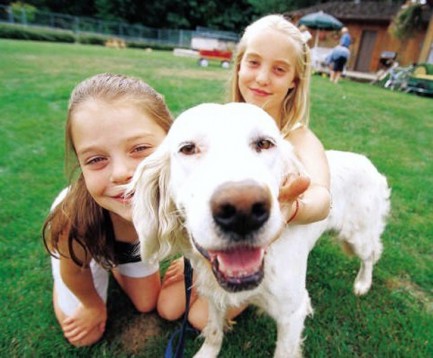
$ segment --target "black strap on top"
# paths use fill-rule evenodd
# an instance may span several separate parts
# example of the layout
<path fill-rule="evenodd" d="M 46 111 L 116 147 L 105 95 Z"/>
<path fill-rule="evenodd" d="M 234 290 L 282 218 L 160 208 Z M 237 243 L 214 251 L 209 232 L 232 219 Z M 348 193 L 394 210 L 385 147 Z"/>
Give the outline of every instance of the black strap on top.
<path fill-rule="evenodd" d="M 114 243 L 114 250 L 118 265 L 119 264 L 133 263 L 141 261 L 141 258 L 139 250 L 139 242 L 131 243 L 123 242 L 115 240 Z"/>
<path fill-rule="evenodd" d="M 167 358 L 183 358 L 184 352 L 185 334 L 187 330 L 191 331 L 196 332 L 196 330 L 188 326 L 188 317 L 190 305 L 190 299 L 192 287 L 192 278 L 193 270 L 190 263 L 188 259 L 184 257 L 184 274 L 185 288 L 186 304 L 185 311 L 181 327 L 174 332 L 171 336 L 166 349 L 164 357 Z M 173 342 L 177 335 L 180 335 L 177 344 L 176 350 L 173 356 Z"/>

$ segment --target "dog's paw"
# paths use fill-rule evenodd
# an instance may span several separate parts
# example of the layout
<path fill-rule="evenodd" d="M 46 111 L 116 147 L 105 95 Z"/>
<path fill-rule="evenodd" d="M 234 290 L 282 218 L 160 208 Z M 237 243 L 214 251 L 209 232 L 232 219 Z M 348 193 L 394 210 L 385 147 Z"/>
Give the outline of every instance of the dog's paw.
<path fill-rule="evenodd" d="M 355 281 L 353 290 L 355 295 L 360 296 L 367 294 L 371 287 L 372 281 L 370 280 L 358 280 L 358 277 Z"/>
<path fill-rule="evenodd" d="M 193 358 L 217 358 L 218 354 L 220 349 L 216 349 L 216 347 L 210 345 L 204 344 L 203 344 L 198 352 L 195 354 Z"/>
<path fill-rule="evenodd" d="M 355 295 L 360 296 L 365 295 L 370 289 L 372 284 L 373 274 L 373 260 L 371 256 L 370 258 L 361 262 L 361 266 L 354 283 L 354 291 Z"/>

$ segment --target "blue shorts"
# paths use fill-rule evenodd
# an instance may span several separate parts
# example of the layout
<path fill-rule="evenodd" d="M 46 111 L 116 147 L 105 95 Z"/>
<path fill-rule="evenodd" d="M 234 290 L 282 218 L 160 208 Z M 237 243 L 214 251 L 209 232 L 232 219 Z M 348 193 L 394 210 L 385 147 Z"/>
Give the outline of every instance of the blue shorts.
<path fill-rule="evenodd" d="M 347 58 L 345 57 L 339 57 L 333 61 L 333 71 L 338 72 L 342 72 L 344 68 L 345 64 L 346 66 Z"/>

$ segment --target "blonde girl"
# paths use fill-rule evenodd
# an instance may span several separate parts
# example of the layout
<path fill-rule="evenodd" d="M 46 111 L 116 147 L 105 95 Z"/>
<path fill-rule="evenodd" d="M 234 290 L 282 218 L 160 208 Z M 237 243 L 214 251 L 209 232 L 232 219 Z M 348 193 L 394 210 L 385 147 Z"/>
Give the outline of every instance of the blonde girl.
<path fill-rule="evenodd" d="M 323 146 L 319 140 L 309 128 L 310 88 L 311 67 L 310 60 L 310 51 L 299 29 L 281 15 L 269 15 L 259 19 L 247 27 L 238 45 L 234 62 L 230 97 L 230 101 L 251 103 L 261 107 L 271 115 L 287 140 L 293 144 L 299 158 L 303 163 L 310 177 L 289 178 L 280 193 L 280 200 L 291 204 L 286 207 L 286 216 L 288 221 L 303 224 L 325 219 L 329 213 L 330 205 L 329 186 L 330 182 L 328 165 Z"/>
<path fill-rule="evenodd" d="M 53 296 L 54 311 L 67 340 L 75 346 L 88 346 L 99 340 L 103 335 L 107 318 L 106 302 L 109 270 L 137 309 L 141 312 L 149 312 L 155 308 L 160 290 L 159 267 L 141 261 L 136 246 L 138 237 L 131 221 L 130 198 L 124 198 L 124 185 L 129 182 L 139 162 L 152 153 L 164 138 L 172 122 L 172 117 L 161 95 L 139 79 L 113 74 L 99 74 L 83 81 L 75 87 L 70 97 L 65 135 L 67 167 L 71 181 L 70 186 L 61 193 L 54 203 L 44 225 L 43 235 L 45 245 L 51 254 L 54 281 Z"/>
<path fill-rule="evenodd" d="M 328 215 L 330 206 L 329 183 L 329 170 L 322 144 L 308 127 L 310 79 L 310 54 L 299 29 L 280 15 L 269 15 L 258 20 L 247 27 L 238 45 L 234 63 L 230 97 L 231 101 L 253 103 L 265 109 L 274 119 L 284 135 L 294 146 L 310 177 L 287 178 L 286 184 L 281 188 L 280 199 L 287 221 L 302 224 L 324 219 Z M 165 276 L 158 304 L 159 314 L 169 320 L 180 318 L 185 309 L 184 288 L 183 275 L 183 261 L 177 260 L 172 263 Z M 189 317 L 189 322 L 195 327 L 202 330 L 206 324 L 208 308 L 206 300 L 197 296 L 193 289 Z M 228 311 L 227 319 L 232 320 L 246 307 L 234 307 Z M 171 297 L 180 297 L 175 302 Z"/>

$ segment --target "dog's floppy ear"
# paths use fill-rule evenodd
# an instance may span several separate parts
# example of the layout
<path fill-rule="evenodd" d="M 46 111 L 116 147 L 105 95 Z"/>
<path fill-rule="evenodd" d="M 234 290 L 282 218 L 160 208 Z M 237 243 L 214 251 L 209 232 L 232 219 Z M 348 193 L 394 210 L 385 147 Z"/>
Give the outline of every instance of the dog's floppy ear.
<path fill-rule="evenodd" d="M 176 213 L 176 209 L 170 195 L 168 184 L 170 177 L 170 156 L 167 148 L 163 142 L 155 152 L 141 162 L 134 175 L 132 182 L 128 187 L 128 191 L 134 193 L 132 209 L 132 216 L 134 225 L 138 233 L 140 244 L 140 252 L 143 259 L 153 261 L 160 261 L 170 254 L 176 241 L 176 237 L 182 233 L 182 226 Z"/>

